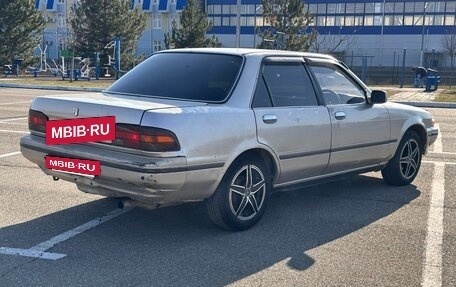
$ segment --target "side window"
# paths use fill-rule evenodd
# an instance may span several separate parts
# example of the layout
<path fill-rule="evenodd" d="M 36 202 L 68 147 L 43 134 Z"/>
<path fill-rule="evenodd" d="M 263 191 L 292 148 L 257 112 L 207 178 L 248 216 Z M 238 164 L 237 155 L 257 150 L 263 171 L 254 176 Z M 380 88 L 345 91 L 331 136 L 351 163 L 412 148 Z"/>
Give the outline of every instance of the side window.
<path fill-rule="evenodd" d="M 322 95 L 327 105 L 351 104 L 364 103 L 365 99 L 364 91 L 347 75 L 336 66 L 328 64 L 321 65 L 315 64 L 311 64 L 311 69 L 315 75 L 318 82 L 322 90 Z"/>
<path fill-rule="evenodd" d="M 264 81 L 264 77 L 260 75 L 258 82 L 255 93 L 252 106 L 255 108 L 268 107 L 272 107 L 272 102 L 268 91 Z"/>
<path fill-rule="evenodd" d="M 299 106 L 317 106 L 318 104 L 317 98 L 313 87 L 309 77 L 302 63 L 298 62 L 268 62 L 263 65 L 262 79 L 263 79 L 264 83 L 259 83 L 255 97 L 254 103 L 257 101 L 256 97 L 259 91 L 269 92 L 270 98 L 274 107 Z M 264 87 L 261 86 L 265 84 Z"/>

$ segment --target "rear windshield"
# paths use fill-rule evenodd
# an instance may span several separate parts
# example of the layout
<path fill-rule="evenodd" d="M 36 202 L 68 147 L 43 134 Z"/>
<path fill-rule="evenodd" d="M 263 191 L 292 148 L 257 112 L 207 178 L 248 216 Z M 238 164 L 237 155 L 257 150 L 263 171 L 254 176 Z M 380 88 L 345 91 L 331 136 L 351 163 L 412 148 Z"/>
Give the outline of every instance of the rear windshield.
<path fill-rule="evenodd" d="M 222 102 L 227 98 L 235 83 L 242 66 L 243 58 L 239 56 L 214 54 L 194 53 L 160 53 L 153 55 L 142 63 L 130 71 L 107 89 L 107 92 L 136 95 L 148 97 L 156 97 L 174 99 L 203 101 L 208 102 Z"/>

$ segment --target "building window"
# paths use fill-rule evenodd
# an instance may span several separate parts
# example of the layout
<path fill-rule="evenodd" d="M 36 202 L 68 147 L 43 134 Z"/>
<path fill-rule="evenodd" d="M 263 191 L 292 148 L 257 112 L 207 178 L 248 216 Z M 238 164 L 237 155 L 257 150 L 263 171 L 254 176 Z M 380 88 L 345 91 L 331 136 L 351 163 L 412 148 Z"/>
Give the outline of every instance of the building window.
<path fill-rule="evenodd" d="M 59 15 L 57 19 L 57 27 L 62 28 L 63 28 L 67 25 L 64 24 L 66 24 L 66 20 L 65 16 Z"/>
<path fill-rule="evenodd" d="M 153 15 L 153 29 L 161 29 L 162 27 L 162 15 L 160 14 L 156 15 Z"/>
<path fill-rule="evenodd" d="M 318 10 L 318 14 L 326 14 L 326 4 L 318 4 L 317 8 Z"/>
<path fill-rule="evenodd" d="M 326 19 L 326 25 L 329 26 L 335 26 L 335 17 L 333 16 L 327 16 Z"/>
<path fill-rule="evenodd" d="M 447 26 L 451 26 L 455 25 L 455 16 L 453 15 L 446 15 L 445 18 L 445 25 Z"/>
<path fill-rule="evenodd" d="M 365 24 L 363 23 L 364 17 L 362 16 L 355 16 L 355 21 L 354 25 L 357 26 L 362 26 Z"/>
<path fill-rule="evenodd" d="M 236 15 L 237 13 L 237 5 L 230 5 L 230 11 L 231 15 Z"/>
<path fill-rule="evenodd" d="M 433 4 L 434 8 L 433 11 L 438 13 L 439 12 L 445 12 L 445 2 L 436 2 Z"/>
<path fill-rule="evenodd" d="M 319 16 L 317 17 L 316 18 L 316 22 L 317 26 L 320 26 L 321 27 L 326 25 L 325 20 L 326 22 L 326 18 L 323 16 Z"/>
<path fill-rule="evenodd" d="M 155 52 L 162 50 L 162 42 L 160 41 L 155 41 L 154 39 L 153 44 L 154 53 Z"/>
<path fill-rule="evenodd" d="M 219 15 L 221 14 L 221 5 L 213 5 L 213 13 Z"/>
<path fill-rule="evenodd" d="M 221 26 L 221 17 L 213 17 L 213 26 Z"/>
<path fill-rule="evenodd" d="M 353 14 L 355 11 L 355 3 L 347 3 L 346 6 L 346 14 Z"/>
<path fill-rule="evenodd" d="M 385 13 L 394 13 L 394 4 L 396 3 L 392 2 L 386 2 L 385 5 Z"/>
<path fill-rule="evenodd" d="M 374 13 L 374 4 L 372 3 L 366 3 L 365 9 L 365 13 L 368 14 Z"/>
<path fill-rule="evenodd" d="M 397 13 L 403 13 L 404 11 L 404 3 L 402 2 L 397 2 L 396 4 L 395 2 L 394 12 Z"/>
<path fill-rule="evenodd" d="M 170 19 L 171 25 L 175 25 L 172 27 L 180 27 L 180 19 L 179 14 L 173 14 L 175 15 L 170 15 Z"/>
<path fill-rule="evenodd" d="M 413 24 L 413 16 L 406 15 L 405 17 L 404 15 L 404 25 L 408 26 L 412 26 Z"/>
<path fill-rule="evenodd" d="M 434 15 L 426 15 L 425 21 L 425 25 L 434 25 Z"/>
<path fill-rule="evenodd" d="M 213 14 L 214 9 L 213 11 L 213 5 L 207 5 L 207 13 L 209 14 Z"/>
<path fill-rule="evenodd" d="M 237 17 L 230 17 L 231 20 L 230 23 L 231 26 L 236 26 L 237 24 Z"/>
<path fill-rule="evenodd" d="M 317 4 L 309 4 L 309 12 L 312 14 L 316 14 L 317 12 Z"/>
<path fill-rule="evenodd" d="M 402 26 L 404 24 L 403 19 L 403 15 L 394 15 L 394 25 L 397 26 Z"/>
<path fill-rule="evenodd" d="M 327 6 L 327 14 L 335 14 L 336 12 L 336 4 L 332 3 L 328 3 Z"/>
<path fill-rule="evenodd" d="M 363 14 L 364 12 L 364 3 L 356 3 L 355 6 L 355 13 L 359 14 Z"/>
<path fill-rule="evenodd" d="M 248 16 L 250 17 L 246 17 L 247 22 L 247 26 L 252 26 L 252 28 L 255 24 L 255 17 L 251 16 L 252 17 Z"/>
<path fill-rule="evenodd" d="M 385 15 L 384 21 L 384 25 L 386 26 L 390 26 L 394 25 L 394 16 L 392 15 Z"/>
<path fill-rule="evenodd" d="M 448 1 L 446 4 L 446 13 L 456 13 L 456 2 L 454 1 Z"/>
<path fill-rule="evenodd" d="M 423 2 L 415 2 L 415 13 L 423 13 L 425 9 L 425 3 Z M 429 9 L 430 9 L 430 5 L 427 5 L 426 11 L 429 12 L 428 8 Z"/>
<path fill-rule="evenodd" d="M 434 25 L 444 25 L 444 15 L 435 15 L 434 21 Z"/>
<path fill-rule="evenodd" d="M 346 16 L 345 19 L 345 26 L 354 26 L 354 16 Z"/>
<path fill-rule="evenodd" d="M 222 14 L 226 15 L 230 14 L 230 5 L 222 5 Z"/>
<path fill-rule="evenodd" d="M 404 8 L 405 8 L 405 12 L 408 13 L 413 13 L 414 11 L 414 2 L 406 2 Z"/>
<path fill-rule="evenodd" d="M 228 17 L 223 17 L 222 20 L 222 26 L 230 26 L 230 18 Z"/>
<path fill-rule="evenodd" d="M 336 16 L 335 21 L 335 26 L 344 26 L 344 17 L 342 16 Z"/>

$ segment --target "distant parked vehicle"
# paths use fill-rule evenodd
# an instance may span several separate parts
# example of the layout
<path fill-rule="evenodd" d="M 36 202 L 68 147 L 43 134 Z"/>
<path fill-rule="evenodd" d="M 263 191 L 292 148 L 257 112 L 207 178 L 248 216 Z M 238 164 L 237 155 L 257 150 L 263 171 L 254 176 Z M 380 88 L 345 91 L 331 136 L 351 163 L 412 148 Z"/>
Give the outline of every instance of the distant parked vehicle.
<path fill-rule="evenodd" d="M 115 197 L 126 197 L 143 205 L 165 204 L 205 200 L 209 215 L 216 224 L 226 229 L 243 230 L 255 225 L 265 212 L 271 191 L 275 188 L 370 171 L 380 171 L 387 183 L 394 185 L 408 185 L 418 174 L 422 157 L 437 137 L 438 130 L 430 113 L 418 108 L 388 102 L 384 91 L 371 91 L 340 61 L 328 55 L 284 51 L 212 48 L 208 49 L 182 49 L 163 51 L 155 54 L 129 72 L 103 92 L 81 95 L 36 97 L 31 105 L 29 115 L 30 134 L 21 138 L 21 151 L 26 158 L 35 163 L 48 175 L 75 183 L 79 189 L 85 192 Z"/>

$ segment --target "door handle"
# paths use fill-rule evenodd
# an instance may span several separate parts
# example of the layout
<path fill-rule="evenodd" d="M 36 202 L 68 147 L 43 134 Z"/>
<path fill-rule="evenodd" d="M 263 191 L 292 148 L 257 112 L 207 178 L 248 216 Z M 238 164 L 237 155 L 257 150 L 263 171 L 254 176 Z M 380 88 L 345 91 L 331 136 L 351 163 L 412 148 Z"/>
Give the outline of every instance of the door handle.
<path fill-rule="evenodd" d="M 346 115 L 345 112 L 339 111 L 337 113 L 336 111 L 334 115 L 337 120 L 340 120 L 345 119 Z"/>
<path fill-rule="evenodd" d="M 267 124 L 271 124 L 277 122 L 277 116 L 273 114 L 265 114 L 267 115 L 263 115 L 262 120 L 263 118 L 263 122 Z"/>

